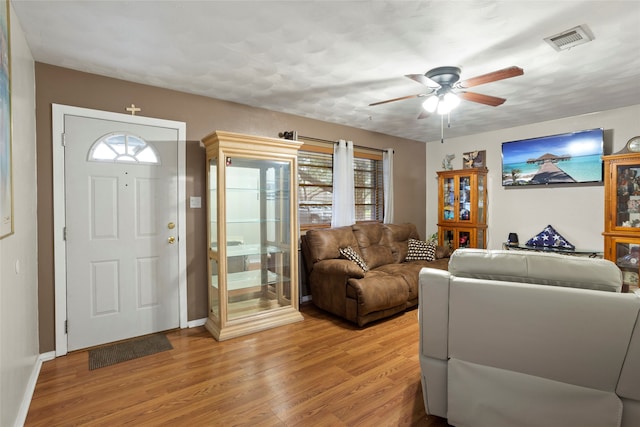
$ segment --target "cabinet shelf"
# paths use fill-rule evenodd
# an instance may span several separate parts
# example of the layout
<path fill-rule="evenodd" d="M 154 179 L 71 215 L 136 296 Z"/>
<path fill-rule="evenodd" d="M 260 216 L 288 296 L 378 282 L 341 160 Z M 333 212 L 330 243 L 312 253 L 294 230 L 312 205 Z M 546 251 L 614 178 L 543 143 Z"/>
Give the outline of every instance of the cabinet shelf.
<path fill-rule="evenodd" d="M 267 279 L 266 283 L 262 283 L 263 275 L 263 271 L 259 270 L 249 270 L 251 271 L 246 271 L 231 273 L 227 274 L 227 290 L 230 291 L 240 290 L 250 288 L 258 288 L 264 285 L 273 285 L 279 283 L 289 283 L 290 281 L 289 277 L 282 276 L 270 271 L 266 271 Z M 217 274 L 212 276 L 211 286 L 215 288 L 219 288 L 218 278 Z"/>
<path fill-rule="evenodd" d="M 279 222 L 284 223 L 291 221 L 283 219 L 275 218 L 264 219 L 257 218 L 253 219 L 247 219 L 227 220 L 226 223 L 229 224 L 254 224 L 271 223 L 275 223 Z M 213 220 L 211 222 L 213 225 L 219 221 Z"/>
<path fill-rule="evenodd" d="M 271 254 L 279 253 L 283 252 L 283 249 L 272 245 L 264 246 L 256 244 L 250 245 L 246 245 L 243 244 L 239 245 L 231 245 L 226 247 L 227 257 L 246 256 L 252 255 Z M 211 248 L 212 251 L 216 252 L 218 251 L 217 246 L 212 245 Z"/>

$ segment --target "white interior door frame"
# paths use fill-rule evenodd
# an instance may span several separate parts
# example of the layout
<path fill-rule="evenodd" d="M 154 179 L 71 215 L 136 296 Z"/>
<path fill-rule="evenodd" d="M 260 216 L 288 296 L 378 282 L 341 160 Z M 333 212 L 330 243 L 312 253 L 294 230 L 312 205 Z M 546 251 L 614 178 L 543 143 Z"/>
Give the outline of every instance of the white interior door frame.
<path fill-rule="evenodd" d="M 63 142 L 64 124 L 65 115 L 73 115 L 142 125 L 164 127 L 176 129 L 178 133 L 178 210 L 179 316 L 180 328 L 188 328 L 187 313 L 186 230 L 186 181 L 185 177 L 186 163 L 186 123 L 182 122 L 116 113 L 56 104 L 52 104 L 53 180 L 54 226 L 54 262 L 55 332 L 55 351 L 56 357 L 67 354 L 67 334 L 65 330 L 65 322 L 67 317 L 66 246 L 63 234 L 65 225 L 65 158 Z"/>

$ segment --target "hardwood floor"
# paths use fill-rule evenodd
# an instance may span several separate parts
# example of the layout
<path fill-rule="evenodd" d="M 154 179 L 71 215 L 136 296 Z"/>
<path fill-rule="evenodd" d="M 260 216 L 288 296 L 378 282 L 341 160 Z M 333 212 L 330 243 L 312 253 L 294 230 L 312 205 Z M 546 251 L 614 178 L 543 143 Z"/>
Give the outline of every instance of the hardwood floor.
<path fill-rule="evenodd" d="M 446 419 L 425 415 L 420 382 L 417 309 L 360 329 L 308 304 L 301 308 L 305 321 L 222 342 L 216 342 L 203 327 L 173 331 L 167 334 L 174 348 L 164 352 L 92 371 L 88 371 L 88 353 L 84 350 L 43 363 L 25 426 L 116 426 L 125 425 L 148 426 L 164 425 L 193 427 L 245 425 L 258 426 L 411 426 L 447 427 Z"/>

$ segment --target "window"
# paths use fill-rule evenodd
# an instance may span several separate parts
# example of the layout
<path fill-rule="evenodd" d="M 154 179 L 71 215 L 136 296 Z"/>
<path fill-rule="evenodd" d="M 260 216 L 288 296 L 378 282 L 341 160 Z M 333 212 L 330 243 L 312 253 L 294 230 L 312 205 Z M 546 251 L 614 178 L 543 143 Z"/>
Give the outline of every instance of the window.
<path fill-rule="evenodd" d="M 379 221 L 383 221 L 383 181 L 382 160 L 358 157 L 354 153 L 354 168 L 355 198 L 355 209 L 356 221 L 370 221 L 374 220 Z"/>
<path fill-rule="evenodd" d="M 88 157 L 89 161 L 121 163 L 160 164 L 159 156 L 154 148 L 141 138 L 131 134 L 123 133 L 114 133 L 102 137 L 93 144 L 90 150 Z"/>
<path fill-rule="evenodd" d="M 322 146 L 305 144 L 298 153 L 298 179 L 299 183 L 298 196 L 300 229 L 306 229 L 320 227 L 327 227 L 331 225 L 333 180 L 333 147 L 326 144 Z M 363 150 L 355 150 L 354 155 L 354 173 L 356 221 L 383 221 L 383 187 L 382 156 L 377 153 L 373 154 Z"/>
<path fill-rule="evenodd" d="M 298 180 L 299 184 L 298 191 L 299 215 L 299 221 L 301 228 L 309 228 L 321 224 L 331 224 L 332 195 L 333 180 L 332 155 L 327 153 L 307 151 L 300 151 L 298 157 Z"/>

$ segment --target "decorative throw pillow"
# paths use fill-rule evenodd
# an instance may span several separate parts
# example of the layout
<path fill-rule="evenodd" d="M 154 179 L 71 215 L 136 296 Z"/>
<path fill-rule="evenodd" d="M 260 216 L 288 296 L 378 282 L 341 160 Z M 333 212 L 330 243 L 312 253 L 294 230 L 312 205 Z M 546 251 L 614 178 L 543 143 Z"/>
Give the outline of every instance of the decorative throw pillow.
<path fill-rule="evenodd" d="M 344 248 L 340 248 L 339 251 L 342 257 L 352 261 L 362 268 L 366 273 L 369 269 L 366 263 L 358 253 L 357 251 L 350 247 L 346 247 Z"/>
<path fill-rule="evenodd" d="M 408 252 L 405 261 L 419 260 L 423 260 L 432 261 L 436 259 L 436 245 L 432 242 L 422 241 L 414 239 L 408 239 Z"/>
<path fill-rule="evenodd" d="M 575 246 L 569 242 L 561 235 L 550 225 L 544 228 L 545 229 L 527 241 L 526 245 L 531 246 L 556 247 L 556 248 L 575 249 Z"/>

